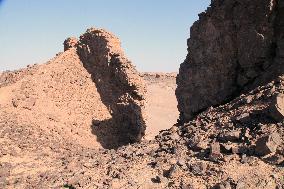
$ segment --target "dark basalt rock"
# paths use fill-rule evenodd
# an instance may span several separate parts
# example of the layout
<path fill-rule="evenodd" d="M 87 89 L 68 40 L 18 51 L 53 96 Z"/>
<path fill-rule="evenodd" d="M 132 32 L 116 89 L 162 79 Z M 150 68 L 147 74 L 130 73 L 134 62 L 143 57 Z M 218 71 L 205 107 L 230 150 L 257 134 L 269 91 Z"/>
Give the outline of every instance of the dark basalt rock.
<path fill-rule="evenodd" d="M 178 101 L 178 108 L 180 112 L 180 121 L 185 122 L 190 121 L 197 114 L 211 106 L 223 104 L 229 101 L 244 92 L 262 84 L 265 84 L 284 72 L 283 60 L 284 48 L 284 10 L 282 1 L 262 0 L 240 1 L 242 0 L 214 0 L 205 13 L 199 15 L 199 20 L 195 22 L 191 29 L 191 35 L 188 41 L 188 54 L 185 60 L 181 65 L 177 79 L 177 85 L 176 94 Z"/>

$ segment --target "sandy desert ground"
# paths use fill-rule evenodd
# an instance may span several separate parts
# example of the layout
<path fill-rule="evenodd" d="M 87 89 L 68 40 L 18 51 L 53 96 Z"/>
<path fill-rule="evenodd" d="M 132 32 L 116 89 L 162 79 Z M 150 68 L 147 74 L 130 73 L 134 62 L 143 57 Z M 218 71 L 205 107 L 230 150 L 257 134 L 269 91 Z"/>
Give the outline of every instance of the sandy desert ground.
<path fill-rule="evenodd" d="M 148 101 L 147 114 L 149 115 L 148 120 L 145 138 L 149 139 L 153 139 L 161 130 L 165 130 L 171 128 L 175 123 L 176 125 L 179 115 L 177 108 L 177 101 L 175 96 L 176 82 L 176 73 L 141 73 L 146 82 L 148 91 L 147 97 Z"/>

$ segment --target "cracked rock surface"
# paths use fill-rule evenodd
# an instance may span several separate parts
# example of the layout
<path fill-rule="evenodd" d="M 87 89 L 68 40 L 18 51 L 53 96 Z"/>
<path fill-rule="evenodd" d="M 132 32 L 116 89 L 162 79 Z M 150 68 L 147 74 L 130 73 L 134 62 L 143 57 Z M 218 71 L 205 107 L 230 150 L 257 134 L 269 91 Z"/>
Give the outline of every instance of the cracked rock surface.
<path fill-rule="evenodd" d="M 249 1 L 233 0 L 214 0 L 209 8 L 203 13 L 199 14 L 199 20 L 195 22 L 191 28 L 190 37 L 188 40 L 188 54 L 184 62 L 181 64 L 179 74 L 177 78 L 177 88 L 176 93 L 181 122 L 188 121 L 200 112 L 211 106 L 215 106 L 229 101 L 245 91 L 250 90 L 259 85 L 264 84 L 284 72 L 283 60 L 284 22 L 284 10 L 282 0 L 253 0 Z"/>

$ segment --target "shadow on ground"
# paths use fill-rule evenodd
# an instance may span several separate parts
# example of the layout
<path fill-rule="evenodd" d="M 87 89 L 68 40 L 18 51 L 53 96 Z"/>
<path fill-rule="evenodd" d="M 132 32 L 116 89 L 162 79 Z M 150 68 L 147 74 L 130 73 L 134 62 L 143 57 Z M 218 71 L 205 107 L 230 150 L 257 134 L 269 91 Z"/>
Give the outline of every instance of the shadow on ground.
<path fill-rule="evenodd" d="M 103 148 L 108 149 L 115 149 L 123 145 L 124 145 L 124 143 L 120 138 L 119 132 L 116 131 L 118 130 L 114 128 L 114 121 L 111 117 L 111 119 L 107 119 L 102 121 L 97 120 L 93 120 L 92 123 L 91 128 L 92 134 L 96 135 L 97 139 L 97 141 L 101 144 Z"/>
<path fill-rule="evenodd" d="M 97 90 L 100 96 L 103 103 L 108 109 L 112 117 L 112 118 L 104 120 L 98 120 L 95 118 L 92 122 L 91 128 L 92 130 L 92 134 L 96 135 L 98 141 L 104 148 L 109 149 L 115 149 L 121 146 L 136 142 L 141 139 L 141 134 L 145 128 L 140 128 L 138 121 L 140 121 L 142 116 L 141 108 L 136 105 L 129 102 L 121 102 L 121 97 L 127 95 L 132 94 L 132 86 L 126 86 L 121 80 L 120 76 L 115 75 L 114 71 L 116 71 L 116 55 L 109 62 L 105 62 L 91 58 L 87 60 L 81 57 L 81 60 L 85 69 L 90 73 L 93 81 L 96 85 Z"/>

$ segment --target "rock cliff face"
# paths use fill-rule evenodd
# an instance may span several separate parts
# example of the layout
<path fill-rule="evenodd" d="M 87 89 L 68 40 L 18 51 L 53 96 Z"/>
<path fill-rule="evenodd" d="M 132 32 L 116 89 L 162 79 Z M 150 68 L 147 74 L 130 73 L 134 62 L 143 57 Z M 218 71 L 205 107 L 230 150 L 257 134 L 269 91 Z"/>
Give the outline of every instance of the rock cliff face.
<path fill-rule="evenodd" d="M 146 117 L 144 112 L 146 101 L 145 99 L 146 89 L 143 79 L 139 75 L 132 63 L 126 58 L 120 45 L 119 39 L 112 34 L 104 30 L 92 28 L 87 30 L 87 32 L 81 36 L 77 46 L 77 51 L 84 66 L 92 76 L 93 79 L 97 86 L 103 102 L 109 109 L 111 113 L 115 128 L 120 134 L 122 140 L 126 143 L 136 142 L 141 139 L 145 132 L 145 121 Z M 100 123 L 93 123 L 96 125 Z"/>
<path fill-rule="evenodd" d="M 181 64 L 177 81 L 177 86 L 176 94 L 178 101 L 178 108 L 180 112 L 180 118 L 181 122 L 186 122 L 192 119 L 195 115 L 209 107 L 221 104 L 227 102 L 237 96 L 241 93 L 259 85 L 264 84 L 281 74 L 284 70 L 283 62 L 284 58 L 284 4 L 282 0 L 253 0 L 249 1 L 233 0 L 213 0 L 206 12 L 199 15 L 199 20 L 195 22 L 191 29 L 191 36 L 188 40 L 188 54 L 185 61 Z"/>

